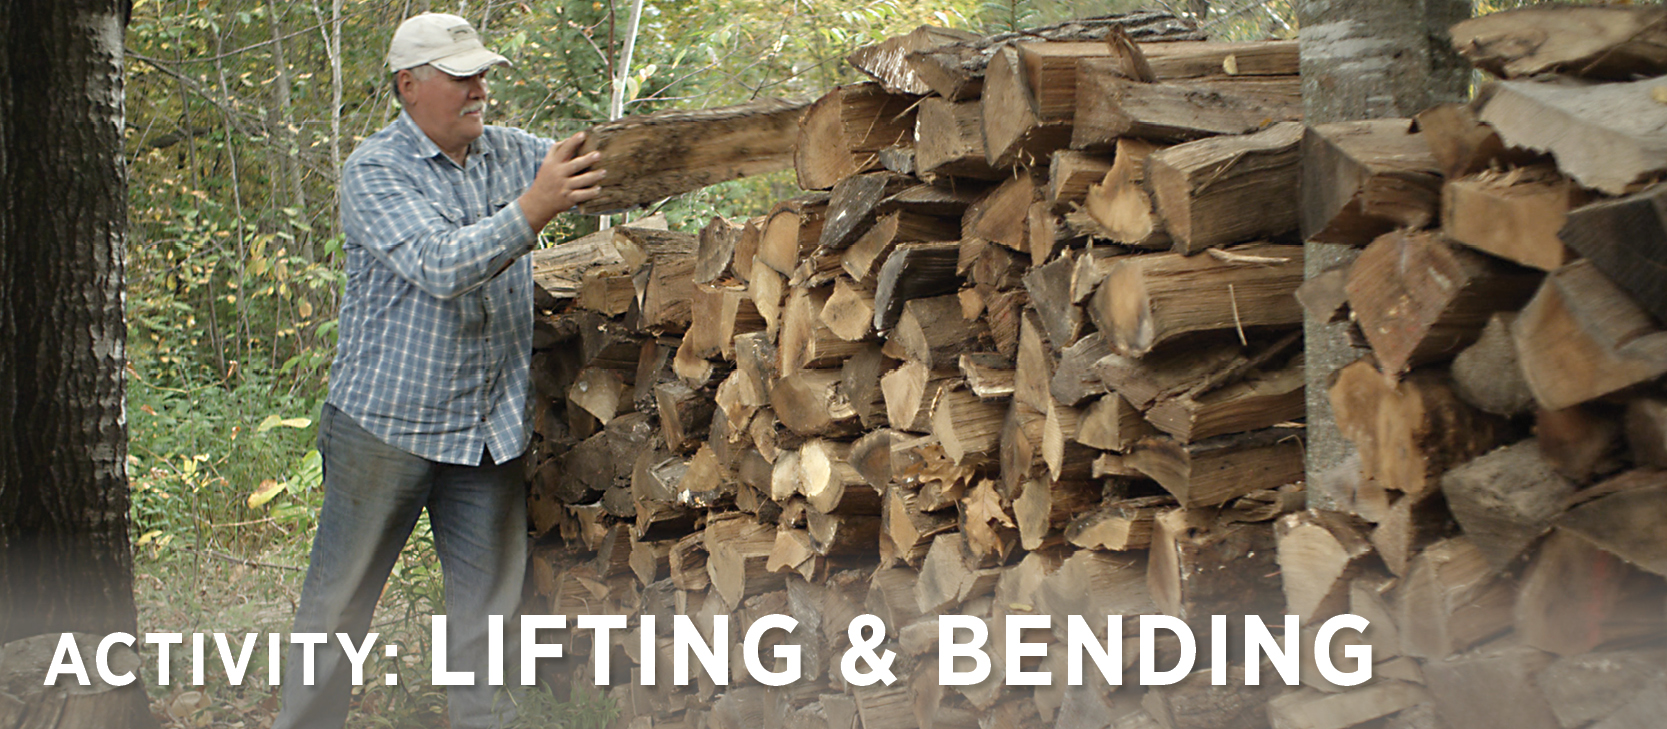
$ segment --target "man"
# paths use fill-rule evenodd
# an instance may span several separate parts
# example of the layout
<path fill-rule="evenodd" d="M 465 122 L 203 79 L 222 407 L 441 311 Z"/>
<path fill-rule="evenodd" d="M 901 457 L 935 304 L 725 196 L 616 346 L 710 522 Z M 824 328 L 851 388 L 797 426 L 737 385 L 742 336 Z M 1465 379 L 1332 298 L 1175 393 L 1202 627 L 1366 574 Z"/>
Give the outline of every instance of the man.
<path fill-rule="evenodd" d="M 338 632 L 362 647 L 379 594 L 422 509 L 427 508 L 445 579 L 449 671 L 473 671 L 473 684 L 447 687 L 453 728 L 494 726 L 506 707 L 488 681 L 488 616 L 506 616 L 505 685 L 520 684 L 513 617 L 519 603 L 526 558 L 526 526 L 522 455 L 528 443 L 527 407 L 533 316 L 530 252 L 540 231 L 555 215 L 597 195 L 604 170 L 586 171 L 599 155 L 575 156 L 582 134 L 557 143 L 516 130 L 483 125 L 489 71 L 509 61 L 485 48 L 463 17 L 426 13 L 406 20 L 395 32 L 387 58 L 403 111 L 394 122 L 362 143 L 343 166 L 341 186 L 347 281 L 341 310 L 338 348 L 319 428 L 325 494 L 294 631 L 329 637 L 314 647 L 312 685 L 306 685 L 305 645 L 293 646 L 283 681 L 284 705 L 275 728 L 343 726 L 353 677 Z"/>

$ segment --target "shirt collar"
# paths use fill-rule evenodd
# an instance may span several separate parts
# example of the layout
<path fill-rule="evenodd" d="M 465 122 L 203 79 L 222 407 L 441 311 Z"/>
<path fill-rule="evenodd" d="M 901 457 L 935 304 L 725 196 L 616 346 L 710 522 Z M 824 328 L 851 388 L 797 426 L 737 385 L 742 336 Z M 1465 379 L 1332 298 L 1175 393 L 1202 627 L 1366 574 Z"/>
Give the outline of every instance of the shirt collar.
<path fill-rule="evenodd" d="M 418 159 L 429 159 L 437 157 L 449 159 L 432 139 L 427 136 L 406 111 L 402 110 L 394 123 L 412 146 L 411 156 Z M 482 136 L 470 143 L 469 158 L 479 155 L 491 155 L 493 151 L 491 145 L 487 141 L 487 136 L 483 132 Z"/>

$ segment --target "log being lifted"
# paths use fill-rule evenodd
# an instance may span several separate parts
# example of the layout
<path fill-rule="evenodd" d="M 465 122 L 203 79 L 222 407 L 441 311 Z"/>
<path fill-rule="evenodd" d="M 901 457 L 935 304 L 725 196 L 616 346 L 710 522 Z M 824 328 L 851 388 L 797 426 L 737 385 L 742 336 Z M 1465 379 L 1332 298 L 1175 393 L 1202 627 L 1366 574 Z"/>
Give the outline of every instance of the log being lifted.
<path fill-rule="evenodd" d="M 991 58 L 1003 44 L 1015 41 L 1102 41 L 1116 29 L 1120 29 L 1135 41 L 1184 40 L 1202 40 L 1203 35 L 1188 22 L 1163 11 L 1140 11 L 1126 14 L 1072 20 L 1057 24 L 942 45 L 909 53 L 906 60 L 920 80 L 932 91 L 949 100 L 956 101 L 977 97 L 982 92 L 984 71 Z"/>
<path fill-rule="evenodd" d="M 910 147 L 915 125 L 914 98 L 888 93 L 876 83 L 869 82 L 838 87 L 824 95 L 806 110 L 801 121 L 793 163 L 800 187 L 809 190 L 824 190 L 857 173 L 880 168 L 879 151 L 899 144 Z"/>
<path fill-rule="evenodd" d="M 799 120 L 807 105 L 801 102 L 766 99 L 735 106 L 691 111 L 669 111 L 623 118 L 591 128 L 579 154 L 600 151 L 603 158 L 592 167 L 609 171 L 598 197 L 579 205 L 579 213 L 594 214 L 631 208 L 729 180 L 783 170 L 792 165 Z"/>

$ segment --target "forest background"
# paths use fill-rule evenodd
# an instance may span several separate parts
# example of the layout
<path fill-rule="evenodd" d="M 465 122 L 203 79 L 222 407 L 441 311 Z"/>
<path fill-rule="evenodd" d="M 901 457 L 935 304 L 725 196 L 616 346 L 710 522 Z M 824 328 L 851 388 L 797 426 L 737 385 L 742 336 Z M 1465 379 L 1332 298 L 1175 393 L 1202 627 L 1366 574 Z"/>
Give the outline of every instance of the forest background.
<path fill-rule="evenodd" d="M 1193 19 L 1215 39 L 1295 38 L 1294 0 L 646 0 L 632 32 L 633 0 L 290 0 L 135 0 L 126 40 L 126 156 L 130 199 L 127 274 L 129 464 L 140 631 L 288 631 L 321 494 L 313 419 L 326 393 L 342 278 L 335 182 L 343 158 L 398 113 L 382 59 L 393 30 L 404 17 L 427 10 L 465 15 L 515 67 L 493 72 L 488 121 L 559 138 L 622 114 L 728 105 L 762 97 L 813 99 L 836 85 L 861 80 L 842 58 L 853 49 L 928 24 L 994 33 L 1087 16 L 1156 7 Z M 399 686 L 366 688 L 351 726 L 434 726 L 443 720 L 444 694 L 426 686 L 426 615 L 441 611 L 439 569 L 421 524 L 382 601 L 375 629 L 403 643 Z M 157 686 L 152 665 L 146 678 L 158 713 L 175 726 L 269 725 L 277 696 L 259 680 L 237 688 L 211 676 L 207 686 Z M 713 215 L 749 217 L 798 192 L 791 172 L 722 184 L 661 203 L 673 228 L 695 230 Z M 611 710 L 601 698 L 575 693 L 524 718 L 524 726 L 600 726 Z M 565 215 L 543 233 L 544 247 L 596 230 L 599 219 Z M 1478 0 L 1476 14 L 1520 4 L 1512 0 Z"/>

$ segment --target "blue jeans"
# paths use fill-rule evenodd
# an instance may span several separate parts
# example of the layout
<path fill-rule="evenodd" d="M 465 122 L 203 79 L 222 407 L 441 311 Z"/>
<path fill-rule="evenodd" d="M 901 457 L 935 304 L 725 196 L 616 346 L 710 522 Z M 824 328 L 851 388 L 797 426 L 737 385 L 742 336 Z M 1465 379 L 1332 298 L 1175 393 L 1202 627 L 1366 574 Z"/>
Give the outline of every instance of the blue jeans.
<path fill-rule="evenodd" d="M 303 686 L 302 646 L 292 646 L 283 672 L 283 707 L 273 729 L 339 729 L 345 722 L 352 685 L 351 666 L 335 633 L 345 632 L 361 647 L 382 589 L 423 508 L 427 508 L 445 583 L 449 671 L 475 671 L 475 685 L 447 687 L 452 728 L 464 729 L 498 726 L 494 712 L 507 717 L 508 700 L 493 700 L 511 686 L 495 687 L 487 683 L 488 615 L 505 615 L 505 684 L 519 684 L 517 612 L 527 560 L 526 499 L 522 459 L 518 457 L 505 463 L 463 466 L 433 462 L 385 444 L 329 403 L 321 411 L 318 443 L 323 462 L 324 499 L 293 631 L 328 633 L 330 641 L 315 647 L 313 686 Z M 382 640 L 364 662 L 365 683 L 381 682 L 388 671 Z"/>

